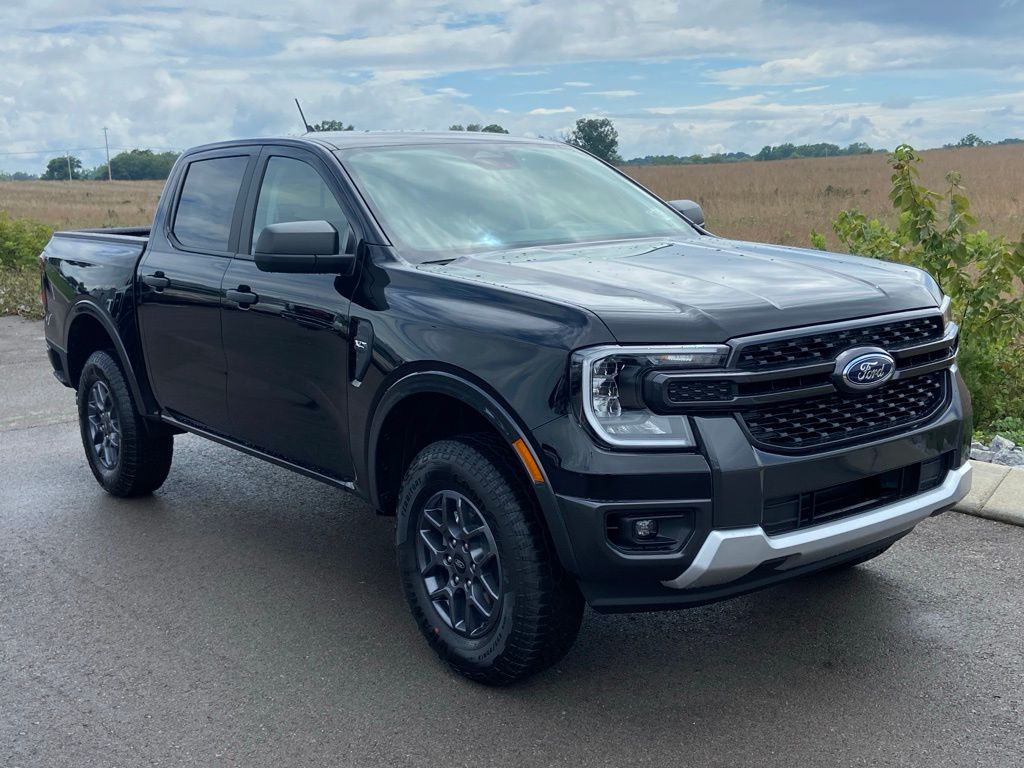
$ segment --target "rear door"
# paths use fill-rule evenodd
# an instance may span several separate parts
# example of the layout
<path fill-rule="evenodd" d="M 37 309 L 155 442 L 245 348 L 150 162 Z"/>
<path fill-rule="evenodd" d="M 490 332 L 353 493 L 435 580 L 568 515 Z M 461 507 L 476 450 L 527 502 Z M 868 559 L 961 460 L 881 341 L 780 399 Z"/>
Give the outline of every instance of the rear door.
<path fill-rule="evenodd" d="M 176 183 L 168 186 L 175 196 L 161 223 L 155 221 L 148 248 L 138 267 L 139 324 L 150 380 L 159 404 L 171 415 L 222 433 L 228 429 L 226 397 L 226 369 L 221 332 L 222 279 L 237 245 L 244 196 L 258 157 L 258 147 L 234 147 L 196 154 L 176 173 Z"/>
<path fill-rule="evenodd" d="M 290 221 L 329 221 L 338 231 L 342 248 L 358 242 L 342 186 L 326 162 L 313 152 L 294 147 L 272 146 L 263 149 L 248 199 L 240 246 L 224 277 L 223 335 L 227 362 L 227 390 L 232 435 L 250 445 L 307 468 L 344 480 L 353 478 L 348 436 L 347 396 L 349 357 L 348 334 L 350 297 L 356 277 L 325 274 L 276 274 L 259 271 L 252 257 L 253 247 L 265 225 Z"/>

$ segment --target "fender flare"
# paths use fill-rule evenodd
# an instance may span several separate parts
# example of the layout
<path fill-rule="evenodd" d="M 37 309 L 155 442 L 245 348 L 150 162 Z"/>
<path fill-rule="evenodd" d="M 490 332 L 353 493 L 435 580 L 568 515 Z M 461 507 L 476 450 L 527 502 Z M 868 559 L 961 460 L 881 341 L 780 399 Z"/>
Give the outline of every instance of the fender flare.
<path fill-rule="evenodd" d="M 375 507 L 380 508 L 376 474 L 376 458 L 382 427 L 393 408 L 409 396 L 425 393 L 447 395 L 464 402 L 486 419 L 509 445 L 521 438 L 528 447 L 543 476 L 543 483 L 530 483 L 563 568 L 574 574 L 579 573 L 571 541 L 554 490 L 529 431 L 513 417 L 512 412 L 497 395 L 465 377 L 446 371 L 433 369 L 414 371 L 401 376 L 390 385 L 379 399 L 371 416 L 366 445 L 366 463 L 370 500 Z"/>
<path fill-rule="evenodd" d="M 74 322 L 83 315 L 97 321 L 111 339 L 114 346 L 115 353 L 128 381 L 129 389 L 137 412 L 142 415 L 147 415 L 144 407 L 145 399 L 136 374 L 122 339 L 112 319 L 92 299 L 80 299 L 71 308 L 66 317 L 63 333 L 65 368 L 70 376 L 67 358 L 70 352 L 69 345 L 69 335 Z"/>

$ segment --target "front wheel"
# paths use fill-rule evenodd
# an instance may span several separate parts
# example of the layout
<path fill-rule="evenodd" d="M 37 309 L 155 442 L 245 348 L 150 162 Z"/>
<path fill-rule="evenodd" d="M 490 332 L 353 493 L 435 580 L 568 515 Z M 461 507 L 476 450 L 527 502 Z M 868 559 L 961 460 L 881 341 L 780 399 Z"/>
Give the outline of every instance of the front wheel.
<path fill-rule="evenodd" d="M 105 490 L 115 496 L 131 497 L 149 494 L 161 486 L 169 473 L 173 451 L 173 435 L 159 427 L 150 428 L 135 408 L 125 377 L 117 361 L 107 351 L 97 351 L 90 356 L 83 367 L 79 380 L 78 405 L 81 436 L 89 466 L 96 479 Z"/>
<path fill-rule="evenodd" d="M 440 657 L 454 670 L 478 682 L 498 686 L 521 680 L 557 662 L 572 646 L 582 621 L 583 599 L 574 581 L 560 567 L 536 508 L 504 445 L 488 436 L 467 436 L 433 443 L 421 451 L 406 472 L 398 504 L 397 543 L 400 573 L 406 596 L 420 630 Z"/>

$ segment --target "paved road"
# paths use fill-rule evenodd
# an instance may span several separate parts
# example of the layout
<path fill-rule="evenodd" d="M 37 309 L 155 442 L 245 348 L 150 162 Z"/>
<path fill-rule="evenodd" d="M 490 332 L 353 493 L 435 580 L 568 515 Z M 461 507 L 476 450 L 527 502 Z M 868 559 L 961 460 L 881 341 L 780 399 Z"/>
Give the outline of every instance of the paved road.
<path fill-rule="evenodd" d="M 555 669 L 511 690 L 487 690 L 450 675 L 420 640 L 399 593 L 391 546 L 392 524 L 332 489 L 189 436 L 178 439 L 172 477 L 154 498 L 126 503 L 104 495 L 90 477 L 73 423 L 72 394 L 49 379 L 37 325 L 0 320 L 0 766 L 406 766 L 794 766 L 1021 766 L 1024 744 L 1024 529 L 952 513 L 927 522 L 882 559 L 845 574 L 806 579 L 722 604 L 677 613 L 619 616 L 587 614 L 577 648 Z"/>

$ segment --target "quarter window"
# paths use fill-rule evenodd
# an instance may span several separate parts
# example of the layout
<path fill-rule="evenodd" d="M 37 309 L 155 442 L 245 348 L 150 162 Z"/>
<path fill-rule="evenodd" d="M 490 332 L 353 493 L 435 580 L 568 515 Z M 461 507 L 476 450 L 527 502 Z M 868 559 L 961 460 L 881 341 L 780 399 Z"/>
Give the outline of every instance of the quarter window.
<path fill-rule="evenodd" d="M 340 244 L 343 250 L 348 242 L 351 231 L 348 221 L 335 197 L 319 172 L 306 162 L 286 157 L 270 157 L 261 186 L 255 214 L 251 245 L 253 253 L 260 234 L 265 227 L 277 223 L 297 221 L 326 221 L 332 224 L 338 232 Z"/>
<path fill-rule="evenodd" d="M 183 185 L 172 231 L 179 243 L 186 247 L 207 251 L 228 251 L 232 220 L 238 195 L 248 162 L 249 156 L 234 156 L 195 161 L 189 165 Z"/>

